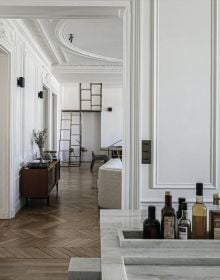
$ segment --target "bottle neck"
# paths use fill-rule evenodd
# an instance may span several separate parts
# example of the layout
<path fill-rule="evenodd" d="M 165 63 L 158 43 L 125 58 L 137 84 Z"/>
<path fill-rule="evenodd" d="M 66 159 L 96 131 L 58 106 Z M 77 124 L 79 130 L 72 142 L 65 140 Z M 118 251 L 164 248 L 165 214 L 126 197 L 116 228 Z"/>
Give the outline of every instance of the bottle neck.
<path fill-rule="evenodd" d="M 165 198 L 165 206 L 168 207 L 172 207 L 172 196 L 168 195 L 166 195 Z"/>
<path fill-rule="evenodd" d="M 188 211 L 186 210 L 182 210 L 182 218 L 184 219 L 188 219 Z"/>
<path fill-rule="evenodd" d="M 203 203 L 203 196 L 199 195 L 196 195 L 196 203 Z"/>
<path fill-rule="evenodd" d="M 155 220 L 155 214 L 149 214 L 148 217 L 148 219 L 153 220 Z"/>

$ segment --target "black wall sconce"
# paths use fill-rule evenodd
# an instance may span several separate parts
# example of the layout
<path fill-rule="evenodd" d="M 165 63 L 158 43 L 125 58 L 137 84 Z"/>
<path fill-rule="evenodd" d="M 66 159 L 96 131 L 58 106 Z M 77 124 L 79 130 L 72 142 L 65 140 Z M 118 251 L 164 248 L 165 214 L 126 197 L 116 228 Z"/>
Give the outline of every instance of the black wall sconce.
<path fill-rule="evenodd" d="M 26 87 L 25 86 L 25 78 L 24 77 L 20 77 L 18 78 L 17 79 L 17 86 L 21 87 L 22 88 Z"/>
<path fill-rule="evenodd" d="M 39 91 L 38 94 L 38 98 L 44 99 L 43 98 L 43 91 Z"/>
<path fill-rule="evenodd" d="M 107 107 L 107 111 L 110 112 L 112 112 L 112 107 Z"/>

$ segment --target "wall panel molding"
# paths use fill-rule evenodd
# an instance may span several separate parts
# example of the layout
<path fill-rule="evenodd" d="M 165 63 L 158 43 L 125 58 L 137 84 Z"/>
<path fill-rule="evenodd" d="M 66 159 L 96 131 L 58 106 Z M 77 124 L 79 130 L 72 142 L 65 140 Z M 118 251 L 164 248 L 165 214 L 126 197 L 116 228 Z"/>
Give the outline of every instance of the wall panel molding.
<path fill-rule="evenodd" d="M 152 169 L 151 167 L 152 177 L 151 184 L 153 189 L 162 188 L 160 189 L 166 188 L 176 189 L 185 188 L 194 188 L 194 182 L 190 183 L 174 182 L 176 183 L 168 182 L 161 182 L 159 178 L 158 149 L 159 142 L 158 138 L 160 126 L 159 122 L 158 111 L 160 99 L 159 84 L 159 75 L 160 59 L 159 46 L 160 42 L 159 38 L 160 34 L 159 26 L 160 18 L 160 4 L 161 0 L 154 0 L 152 7 L 152 22 L 153 26 L 152 47 L 153 56 L 152 71 L 153 108 L 153 124 L 152 135 L 153 139 L 152 162 Z M 218 31 L 217 14 L 217 0 L 210 0 L 211 9 L 211 22 L 210 39 L 211 49 L 210 58 L 211 62 L 210 69 L 211 74 L 210 83 L 211 106 L 210 111 L 211 111 L 210 136 L 211 141 L 210 152 L 210 179 L 208 183 L 207 181 L 206 187 L 214 190 L 217 186 L 217 161 L 218 147 L 217 143 L 219 138 L 217 129 L 218 125 L 218 87 L 217 72 L 218 64 L 217 66 L 218 56 L 218 40 L 217 35 Z"/>

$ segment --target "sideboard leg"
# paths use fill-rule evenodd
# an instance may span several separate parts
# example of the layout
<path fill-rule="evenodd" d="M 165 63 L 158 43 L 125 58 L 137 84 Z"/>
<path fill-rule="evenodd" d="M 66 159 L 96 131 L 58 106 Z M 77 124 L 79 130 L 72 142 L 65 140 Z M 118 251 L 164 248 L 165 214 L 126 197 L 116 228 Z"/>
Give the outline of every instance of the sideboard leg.
<path fill-rule="evenodd" d="M 28 207 L 28 197 L 26 197 L 26 207 Z"/>
<path fill-rule="evenodd" d="M 50 206 L 49 195 L 47 198 L 47 206 Z"/>

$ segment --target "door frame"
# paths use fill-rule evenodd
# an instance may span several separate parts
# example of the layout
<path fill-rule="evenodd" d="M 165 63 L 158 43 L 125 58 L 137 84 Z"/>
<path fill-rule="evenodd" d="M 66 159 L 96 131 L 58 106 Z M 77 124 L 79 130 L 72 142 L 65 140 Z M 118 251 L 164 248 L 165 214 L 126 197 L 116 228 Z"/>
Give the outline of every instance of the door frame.
<path fill-rule="evenodd" d="M 30 1 L 22 0 L 18 3 L 17 0 L 11 0 L 10 3 L 6 0 L 0 0 L 0 18 L 18 18 L 17 11 L 17 7 L 22 7 L 22 16 L 19 18 L 33 18 L 33 16 L 38 16 L 36 7 L 48 6 L 69 8 L 70 7 L 78 6 L 85 7 L 107 7 L 109 8 L 120 7 L 121 13 L 123 20 L 123 88 L 124 112 L 124 127 L 123 156 L 122 197 L 122 209 L 135 209 L 139 208 L 140 202 L 140 0 L 122 0 L 118 1 L 110 0 L 74 0 L 70 1 L 56 0 L 52 1 L 48 0 L 43 1 L 35 0 Z M 10 159 L 10 154 L 13 150 L 12 135 L 11 138 L 11 150 L 8 156 Z M 46 15 L 50 18 L 54 18 L 55 16 L 52 12 Z M 10 109 L 10 115 L 13 111 L 11 101 Z M 24 12 L 32 10 L 31 15 Z M 72 16 L 73 19 L 75 17 L 71 15 L 65 17 Z M 10 163 L 12 165 L 12 157 Z M 14 126 L 11 123 L 11 128 Z M 9 187 L 13 190 L 12 186 Z"/>
<path fill-rule="evenodd" d="M 7 43 L 7 38 L 3 36 L 0 39 L 0 48 L 8 57 L 7 62 L 8 66 L 8 89 L 5 94 L 5 98 L 4 111 L 2 112 L 6 117 L 5 128 L 6 134 L 2 135 L 2 137 L 6 137 L 8 139 L 8 143 L 4 148 L 7 152 L 5 158 L 5 165 L 0 167 L 3 169 L 4 178 L 1 180 L 6 183 L 1 187 L 2 197 L 2 204 L 0 208 L 0 219 L 6 219 L 15 215 L 15 207 L 11 207 L 16 205 L 12 204 L 15 200 L 15 196 L 13 192 L 13 181 L 14 179 L 13 164 L 13 113 L 12 115 L 13 102 L 12 93 L 11 95 L 13 85 L 12 82 L 12 69 L 11 65 L 12 57 L 12 49 L 11 45 Z"/>

